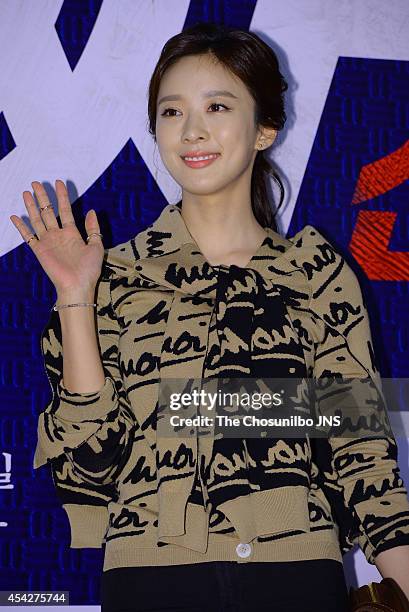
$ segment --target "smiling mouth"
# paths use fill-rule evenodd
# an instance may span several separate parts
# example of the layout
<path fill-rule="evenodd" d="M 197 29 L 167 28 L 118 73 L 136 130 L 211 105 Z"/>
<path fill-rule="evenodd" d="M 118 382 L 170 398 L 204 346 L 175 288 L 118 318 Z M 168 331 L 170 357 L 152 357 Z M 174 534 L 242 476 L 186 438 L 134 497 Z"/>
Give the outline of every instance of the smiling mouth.
<path fill-rule="evenodd" d="M 220 153 L 211 154 L 198 156 L 189 156 L 181 157 L 182 161 L 188 166 L 192 168 L 199 168 L 207 166 L 212 163 L 220 157 Z"/>

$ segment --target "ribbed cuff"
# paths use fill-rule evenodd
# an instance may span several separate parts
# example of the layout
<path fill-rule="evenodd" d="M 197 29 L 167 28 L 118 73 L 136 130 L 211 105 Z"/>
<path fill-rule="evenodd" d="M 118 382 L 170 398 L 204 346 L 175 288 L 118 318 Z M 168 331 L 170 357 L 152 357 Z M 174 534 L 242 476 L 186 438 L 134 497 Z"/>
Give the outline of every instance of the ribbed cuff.
<path fill-rule="evenodd" d="M 409 533 L 403 533 L 398 531 L 398 535 L 390 539 L 384 540 L 379 544 L 373 552 L 372 555 L 375 561 L 377 555 L 381 552 L 394 548 L 398 546 L 402 546 L 406 545 L 409 546 Z"/>
<path fill-rule="evenodd" d="M 118 400 L 116 388 L 114 382 L 110 377 L 106 377 L 103 387 L 98 391 L 90 393 L 76 393 L 68 391 L 60 380 L 58 387 L 58 394 L 60 398 L 60 403 L 55 413 L 55 417 L 65 422 L 78 423 L 105 417 L 111 411 L 115 408 Z"/>
<path fill-rule="evenodd" d="M 381 551 L 401 545 L 409 544 L 409 502 L 407 494 L 403 491 L 390 491 L 385 493 L 382 497 L 370 499 L 355 505 L 355 509 L 361 522 L 361 533 L 358 539 L 359 544 L 367 560 L 370 564 L 374 564 L 375 556 Z"/>
<path fill-rule="evenodd" d="M 106 377 L 103 387 L 96 393 L 72 393 L 61 386 L 61 397 L 55 412 L 51 413 L 46 411 L 39 414 L 37 433 L 38 439 L 33 462 L 34 469 L 41 466 L 51 459 L 60 455 L 68 449 L 75 449 L 85 442 L 100 429 L 109 413 L 118 409 L 119 399 L 114 382 L 110 377 Z"/>

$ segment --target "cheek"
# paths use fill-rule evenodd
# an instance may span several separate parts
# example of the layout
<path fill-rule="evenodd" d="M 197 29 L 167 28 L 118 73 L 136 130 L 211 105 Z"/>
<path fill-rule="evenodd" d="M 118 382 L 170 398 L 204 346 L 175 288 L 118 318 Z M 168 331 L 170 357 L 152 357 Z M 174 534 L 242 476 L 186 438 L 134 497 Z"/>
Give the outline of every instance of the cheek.
<path fill-rule="evenodd" d="M 169 151 L 175 146 L 175 142 L 177 139 L 177 135 L 174 126 L 169 125 L 164 122 L 158 122 L 156 128 L 156 136 L 157 146 L 163 151 Z"/>
<path fill-rule="evenodd" d="M 246 157 L 249 150 L 251 155 L 251 149 L 255 141 L 254 129 L 244 123 L 238 122 L 232 122 L 232 123 L 221 128 L 217 133 L 217 138 L 223 147 L 232 151 L 240 151 L 240 154 Z"/>
<path fill-rule="evenodd" d="M 172 139 L 170 135 L 166 134 L 166 130 L 162 130 L 161 132 L 156 131 L 156 145 L 160 156 L 162 160 L 165 165 L 172 164 L 172 161 L 178 153 L 178 147 L 181 146 Z M 173 160 L 173 164 L 175 163 Z"/>

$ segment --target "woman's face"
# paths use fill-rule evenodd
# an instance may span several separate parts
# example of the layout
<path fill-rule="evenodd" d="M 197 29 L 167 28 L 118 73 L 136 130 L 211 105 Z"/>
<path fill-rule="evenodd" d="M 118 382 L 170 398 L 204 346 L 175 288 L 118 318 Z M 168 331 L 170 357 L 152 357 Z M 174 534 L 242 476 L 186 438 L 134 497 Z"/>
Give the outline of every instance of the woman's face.
<path fill-rule="evenodd" d="M 160 154 L 164 164 L 177 183 L 181 186 L 183 191 L 199 195 L 207 195 L 219 192 L 223 189 L 246 180 L 250 185 L 252 168 L 257 151 L 256 146 L 260 134 L 255 124 L 255 108 L 254 101 L 243 83 L 232 75 L 221 65 L 202 55 L 184 57 L 166 71 L 162 79 L 158 96 L 156 131 L 156 138 Z M 189 167 L 181 158 L 191 152 L 201 151 L 218 154 L 216 160 L 203 167 Z M 208 93 L 216 90 L 225 92 L 224 94 Z M 162 100 L 166 95 L 176 99 Z"/>

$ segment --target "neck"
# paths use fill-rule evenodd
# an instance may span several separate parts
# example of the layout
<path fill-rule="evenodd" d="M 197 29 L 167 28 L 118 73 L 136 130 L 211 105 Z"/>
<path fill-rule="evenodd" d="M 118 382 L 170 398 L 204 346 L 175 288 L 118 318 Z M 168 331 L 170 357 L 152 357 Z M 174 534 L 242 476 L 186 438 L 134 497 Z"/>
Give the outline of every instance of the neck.
<path fill-rule="evenodd" d="M 255 218 L 250 202 L 235 202 L 231 204 L 202 202 L 183 199 L 181 209 L 181 214 L 189 232 L 208 261 L 213 265 L 220 263 L 228 264 L 244 265 L 258 249 L 267 234 Z"/>

